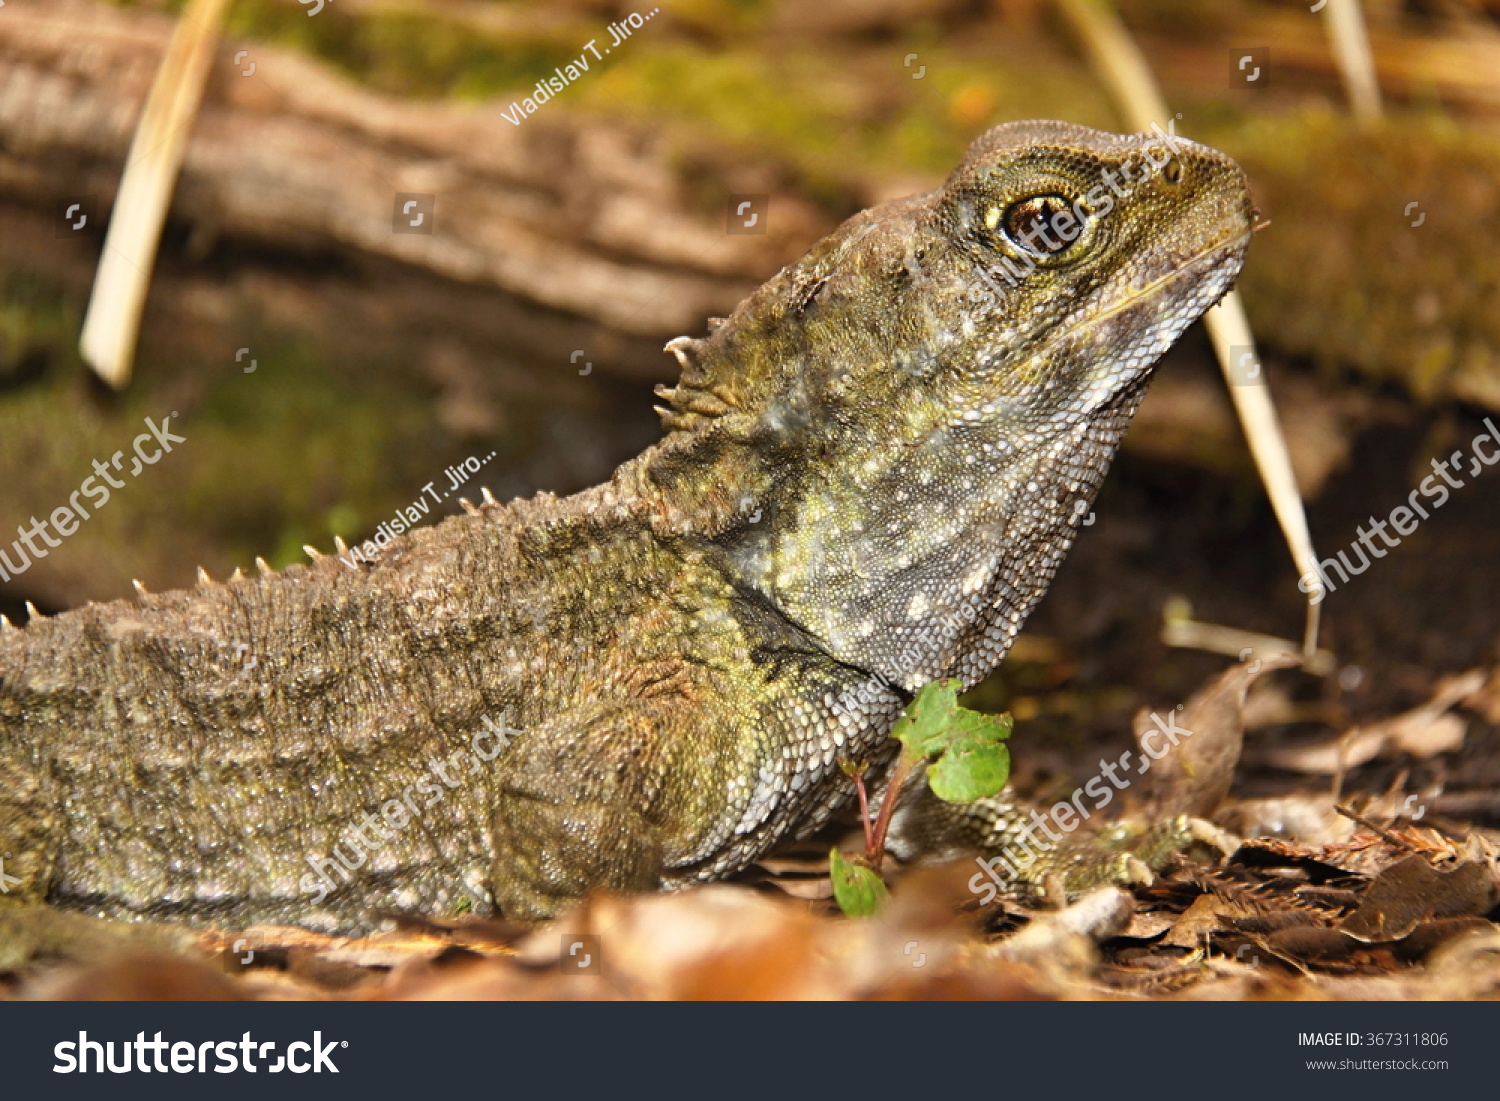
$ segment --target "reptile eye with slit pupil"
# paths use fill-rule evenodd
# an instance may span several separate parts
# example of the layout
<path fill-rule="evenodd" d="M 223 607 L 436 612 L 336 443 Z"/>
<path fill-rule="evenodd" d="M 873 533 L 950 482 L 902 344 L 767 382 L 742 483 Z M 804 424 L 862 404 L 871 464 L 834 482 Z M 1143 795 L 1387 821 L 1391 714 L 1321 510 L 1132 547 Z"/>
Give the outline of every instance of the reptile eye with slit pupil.
<path fill-rule="evenodd" d="M 1006 211 L 1003 221 L 1004 232 L 1011 242 L 1020 248 L 1039 256 L 1052 256 L 1064 251 L 1079 234 L 1081 227 L 1077 217 L 1063 197 L 1049 195 L 1029 198 L 1016 203 Z"/>

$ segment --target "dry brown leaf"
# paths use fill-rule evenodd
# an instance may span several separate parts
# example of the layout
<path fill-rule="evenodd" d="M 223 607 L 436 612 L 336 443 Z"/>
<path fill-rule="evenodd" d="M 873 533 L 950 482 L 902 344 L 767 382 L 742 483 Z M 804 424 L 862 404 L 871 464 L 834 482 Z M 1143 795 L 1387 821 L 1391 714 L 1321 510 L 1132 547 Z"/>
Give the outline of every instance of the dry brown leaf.
<path fill-rule="evenodd" d="M 1500 669 L 1490 670 L 1489 675 L 1482 686 L 1463 700 L 1462 704 L 1465 708 L 1478 713 L 1491 725 L 1500 725 Z"/>
<path fill-rule="evenodd" d="M 1116 937 L 1127 939 L 1152 940 L 1173 927 L 1179 919 L 1179 915 L 1161 911 L 1137 912 L 1132 918 L 1129 926 Z"/>
<path fill-rule="evenodd" d="M 1495 902 L 1496 893 L 1494 878 L 1489 868 L 1475 861 L 1467 861 L 1450 869 L 1438 870 L 1425 855 L 1412 854 L 1383 871 L 1364 893 L 1357 911 L 1342 922 L 1340 929 L 1349 936 L 1366 943 L 1400 940 L 1410 935 L 1424 919 L 1445 918 L 1485 914 Z"/>
<path fill-rule="evenodd" d="M 1291 655 L 1277 655 L 1231 666 L 1189 699 L 1179 712 L 1171 714 L 1169 723 L 1144 708 L 1135 718 L 1135 733 L 1142 752 L 1152 757 L 1146 739 L 1152 735 L 1158 748 L 1169 742 L 1164 755 L 1154 761 L 1148 775 L 1147 800 L 1148 814 L 1155 819 L 1184 814 L 1203 817 L 1213 813 L 1228 793 L 1240 755 L 1244 731 L 1243 710 L 1248 689 L 1258 677 L 1279 669 L 1295 667 L 1301 660 Z M 1162 728 L 1175 726 L 1178 738 Z"/>
<path fill-rule="evenodd" d="M 1166 946 L 1189 949 L 1202 948 L 1209 937 L 1215 933 L 1226 931 L 1227 927 L 1225 919 L 1227 915 L 1238 912 L 1238 908 L 1225 900 L 1210 894 L 1205 894 L 1198 897 L 1186 912 L 1182 914 L 1161 943 Z"/>
<path fill-rule="evenodd" d="M 1427 702 L 1405 713 L 1310 743 L 1277 746 L 1267 749 L 1261 757 L 1266 764 L 1298 772 L 1333 774 L 1360 766 L 1390 751 L 1398 750 L 1419 758 L 1425 758 L 1457 750 L 1462 746 L 1467 724 L 1459 717 L 1447 713 L 1453 707 L 1476 693 L 1484 683 L 1484 671 L 1474 670 L 1461 675 L 1444 679 Z"/>
<path fill-rule="evenodd" d="M 1261 762 L 1277 768 L 1306 773 L 1336 774 L 1357 767 L 1375 759 L 1386 748 L 1387 738 L 1385 732 L 1355 728 L 1340 734 L 1321 737 L 1317 741 L 1268 746 L 1258 757 Z"/>
<path fill-rule="evenodd" d="M 801 878 L 775 877 L 766 881 L 790 897 L 811 901 L 821 901 L 833 898 L 832 878 Z"/>

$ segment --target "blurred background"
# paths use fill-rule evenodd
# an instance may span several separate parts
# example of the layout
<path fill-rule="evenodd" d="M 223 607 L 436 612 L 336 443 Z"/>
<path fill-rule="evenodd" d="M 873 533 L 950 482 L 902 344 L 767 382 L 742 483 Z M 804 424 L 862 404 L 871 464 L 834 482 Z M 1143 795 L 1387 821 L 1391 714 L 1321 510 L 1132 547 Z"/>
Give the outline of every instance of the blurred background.
<path fill-rule="evenodd" d="M 364 538 L 454 464 L 495 453 L 465 491 L 506 497 L 590 486 L 659 436 L 650 387 L 677 376 L 663 341 L 694 334 L 854 211 L 938 185 L 977 133 L 1007 119 L 1060 118 L 1110 130 L 1127 129 L 1066 15 L 1050 0 L 666 0 L 656 7 L 589 0 L 235 0 L 214 56 L 151 282 L 132 378 L 119 393 L 100 383 L 78 356 L 79 330 L 129 143 L 182 5 L 168 0 L 9 0 L 0 10 L 0 533 L 50 513 L 152 417 L 186 438 L 23 574 L 0 584 L 0 611 L 23 622 L 27 600 L 46 612 L 129 595 L 132 577 L 154 590 L 191 585 L 200 565 L 218 579 L 264 555 L 275 567 Z M 1386 517 L 1444 456 L 1467 445 L 1500 410 L 1500 9 L 1497 0 L 1369 0 L 1363 5 L 1385 118 L 1355 121 L 1316 0 L 1122 0 L 1116 7 L 1162 85 L 1179 133 L 1222 149 L 1244 165 L 1264 218 L 1240 282 L 1321 555 L 1347 548 L 1369 516 Z M 1082 537 L 1007 666 L 977 695 L 1014 713 L 1039 747 L 1028 768 L 1059 768 L 1083 738 L 1120 738 L 1137 706 L 1180 700 L 1225 660 L 1163 643 L 1164 614 L 1301 639 L 1304 599 L 1205 336 L 1197 326 L 1167 358 Z M 1426 701 L 1446 674 L 1495 664 L 1500 471 L 1475 476 L 1402 545 L 1324 602 L 1323 643 L 1337 655 L 1335 672 L 1285 690 L 1274 717 L 1331 730 Z M 1464 768 L 1476 788 L 1500 788 L 1499 696 L 1475 704 L 1465 750 L 1416 765 L 1432 782 Z M 528 115 L 522 103 L 539 82 L 583 58 L 590 66 Z"/>

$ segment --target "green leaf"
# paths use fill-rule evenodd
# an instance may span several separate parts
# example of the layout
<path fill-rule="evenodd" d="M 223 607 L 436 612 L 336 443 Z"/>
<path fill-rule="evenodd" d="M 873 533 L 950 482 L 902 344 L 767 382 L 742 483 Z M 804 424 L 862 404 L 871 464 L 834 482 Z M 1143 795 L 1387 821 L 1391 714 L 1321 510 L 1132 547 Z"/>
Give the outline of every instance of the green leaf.
<path fill-rule="evenodd" d="M 954 741 L 928 771 L 928 782 L 931 789 L 940 799 L 952 803 L 967 804 L 996 794 L 1003 788 L 1009 777 L 1010 762 L 1008 750 L 1004 745 L 981 736 L 965 735 Z"/>
<path fill-rule="evenodd" d="M 923 686 L 893 728 L 891 736 L 901 741 L 911 755 L 919 759 L 940 751 L 944 743 L 944 734 L 956 711 L 959 681 L 946 677 Z"/>
<path fill-rule="evenodd" d="M 889 893 L 882 879 L 876 872 L 834 848 L 830 853 L 830 872 L 836 901 L 845 915 L 851 917 L 871 916 L 883 908 L 889 899 Z"/>
<path fill-rule="evenodd" d="M 892 736 L 900 740 L 911 758 L 937 757 L 928 771 L 928 782 L 935 794 L 947 802 L 966 803 L 999 793 L 1009 776 L 1009 753 L 1001 743 L 1011 734 L 1012 721 L 1009 715 L 992 716 L 960 707 L 956 702 L 961 682 L 949 678 L 925 684 L 892 730 Z"/>

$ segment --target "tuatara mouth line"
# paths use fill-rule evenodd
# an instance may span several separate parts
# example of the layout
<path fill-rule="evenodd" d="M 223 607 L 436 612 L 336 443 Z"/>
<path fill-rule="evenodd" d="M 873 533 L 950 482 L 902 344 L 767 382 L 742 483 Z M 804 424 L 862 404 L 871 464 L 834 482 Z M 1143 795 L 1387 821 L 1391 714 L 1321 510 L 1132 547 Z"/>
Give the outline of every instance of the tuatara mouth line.
<path fill-rule="evenodd" d="M 1124 296 L 1115 304 L 1101 307 L 1097 313 L 1087 313 L 1081 310 L 1068 315 L 1066 332 L 1055 333 L 1055 339 L 1063 339 L 1072 335 L 1073 328 L 1086 330 L 1094 328 L 1127 309 L 1152 300 L 1164 293 L 1176 283 L 1190 274 L 1201 264 L 1212 268 L 1212 263 L 1204 263 L 1215 259 L 1234 260 L 1247 247 L 1252 235 L 1250 230 L 1225 238 L 1204 248 L 1164 275 L 1132 294 Z M 1230 291 L 1227 285 L 1214 304 Z"/>

